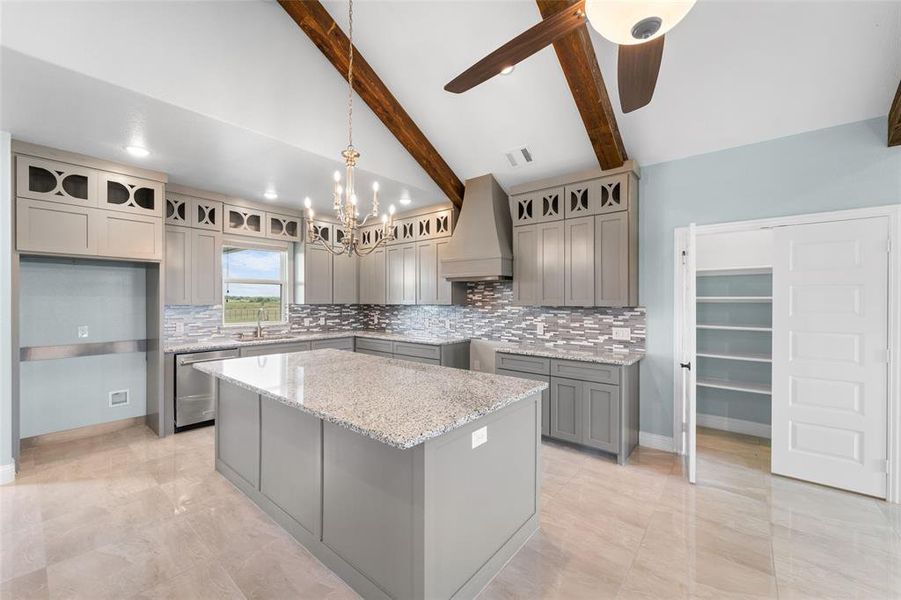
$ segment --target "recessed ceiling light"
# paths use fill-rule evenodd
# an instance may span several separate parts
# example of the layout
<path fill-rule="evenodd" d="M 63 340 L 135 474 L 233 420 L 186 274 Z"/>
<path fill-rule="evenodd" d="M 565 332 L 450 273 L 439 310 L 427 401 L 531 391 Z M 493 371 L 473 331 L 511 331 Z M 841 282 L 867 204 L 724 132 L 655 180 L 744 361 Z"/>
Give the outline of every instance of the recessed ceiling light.
<path fill-rule="evenodd" d="M 402 205 L 408 205 L 411 203 L 411 199 L 408 197 L 404 197 L 399 199 L 399 203 Z"/>
<path fill-rule="evenodd" d="M 125 148 L 128 153 L 133 156 L 141 158 L 146 157 L 150 154 L 149 150 L 140 146 L 130 145 Z"/>
<path fill-rule="evenodd" d="M 508 65 L 503 68 L 500 72 L 501 75 L 507 75 L 511 74 L 514 70 L 515 69 L 515 65 Z"/>
<path fill-rule="evenodd" d="M 266 190 L 263 195 L 265 199 L 270 200 L 274 200 L 278 198 L 278 194 L 273 190 Z"/>

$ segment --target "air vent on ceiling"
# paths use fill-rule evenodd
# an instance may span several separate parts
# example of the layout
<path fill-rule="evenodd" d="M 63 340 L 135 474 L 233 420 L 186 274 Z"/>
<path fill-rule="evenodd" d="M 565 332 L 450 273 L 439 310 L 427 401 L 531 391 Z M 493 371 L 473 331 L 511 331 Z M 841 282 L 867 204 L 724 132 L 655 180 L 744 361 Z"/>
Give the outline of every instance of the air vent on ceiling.
<path fill-rule="evenodd" d="M 533 156 L 531 151 L 526 145 L 513 150 L 507 151 L 505 155 L 511 167 L 515 168 L 524 165 L 529 164 L 533 162 Z"/>

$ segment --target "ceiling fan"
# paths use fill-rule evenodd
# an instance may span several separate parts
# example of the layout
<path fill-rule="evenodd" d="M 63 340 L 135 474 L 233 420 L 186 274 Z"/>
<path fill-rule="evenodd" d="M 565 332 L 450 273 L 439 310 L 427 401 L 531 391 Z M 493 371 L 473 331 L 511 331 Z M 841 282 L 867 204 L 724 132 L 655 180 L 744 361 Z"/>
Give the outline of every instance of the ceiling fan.
<path fill-rule="evenodd" d="M 640 0 L 579 0 L 566 8 L 545 19 L 486 56 L 448 83 L 444 90 L 455 93 L 462 93 L 501 73 L 510 73 L 516 64 L 588 22 L 604 37 L 618 45 L 618 84 L 621 108 L 625 114 L 649 104 L 653 95 L 661 62 L 664 43 L 664 35 L 686 15 L 696 0 L 663 0 L 645 2 Z"/>

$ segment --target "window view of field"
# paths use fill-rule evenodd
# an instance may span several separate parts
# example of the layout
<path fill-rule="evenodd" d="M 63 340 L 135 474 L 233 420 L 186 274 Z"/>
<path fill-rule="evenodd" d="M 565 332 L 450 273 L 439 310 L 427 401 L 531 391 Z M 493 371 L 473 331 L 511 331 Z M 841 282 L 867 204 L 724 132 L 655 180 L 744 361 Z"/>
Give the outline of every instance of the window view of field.
<path fill-rule="evenodd" d="M 249 248 L 226 247 L 223 252 L 224 315 L 223 319 L 225 324 L 256 323 L 260 309 L 266 311 L 262 321 L 284 321 L 284 308 L 282 302 L 282 288 L 286 284 L 283 265 L 284 255 L 280 252 Z"/>

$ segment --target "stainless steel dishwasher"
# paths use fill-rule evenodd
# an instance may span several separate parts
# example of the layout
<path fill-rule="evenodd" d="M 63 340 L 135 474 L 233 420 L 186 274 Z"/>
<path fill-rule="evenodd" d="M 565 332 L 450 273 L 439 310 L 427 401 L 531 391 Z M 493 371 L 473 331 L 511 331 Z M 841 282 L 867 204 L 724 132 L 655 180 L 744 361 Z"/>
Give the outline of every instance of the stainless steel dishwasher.
<path fill-rule="evenodd" d="M 197 370 L 192 366 L 198 363 L 238 357 L 240 352 L 236 349 L 176 355 L 175 400 L 175 431 L 177 432 L 203 424 L 212 424 L 215 417 L 216 381 L 213 377 Z"/>

